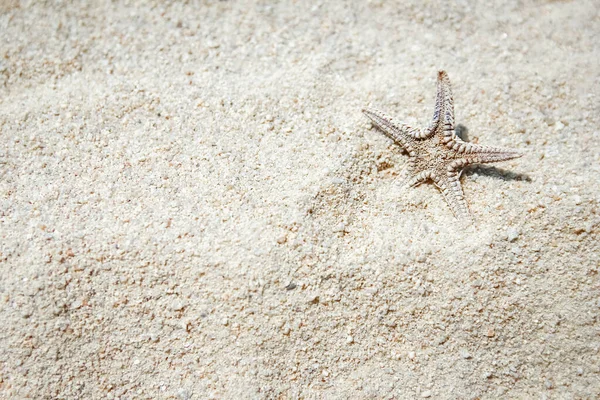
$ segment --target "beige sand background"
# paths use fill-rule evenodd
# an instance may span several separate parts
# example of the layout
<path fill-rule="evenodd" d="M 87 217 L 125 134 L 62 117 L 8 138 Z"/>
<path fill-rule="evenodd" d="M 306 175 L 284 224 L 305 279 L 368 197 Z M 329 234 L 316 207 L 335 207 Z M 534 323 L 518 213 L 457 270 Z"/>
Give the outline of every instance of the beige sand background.
<path fill-rule="evenodd" d="M 600 4 L 596 1 L 404 1 L 256 2 L 250 1 L 168 2 L 24 2 L 0 1 L 0 397 L 8 399 L 270 399 L 279 398 L 594 399 L 600 394 L 600 287 L 598 281 L 600 214 Z M 373 105 L 412 124 L 426 126 L 432 113 L 437 69 L 447 69 L 453 84 L 457 119 L 470 142 L 518 148 L 526 157 L 493 166 L 470 168 L 463 176 L 463 186 L 476 222 L 472 227 L 457 223 L 433 184 L 404 191 L 399 179 L 407 159 L 400 149 L 367 122 L 360 107 Z"/>

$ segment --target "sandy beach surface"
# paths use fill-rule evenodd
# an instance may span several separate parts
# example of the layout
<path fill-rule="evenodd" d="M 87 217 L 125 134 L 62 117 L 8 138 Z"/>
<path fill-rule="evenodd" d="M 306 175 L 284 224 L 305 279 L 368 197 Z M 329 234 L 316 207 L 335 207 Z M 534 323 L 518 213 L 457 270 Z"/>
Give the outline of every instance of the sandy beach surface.
<path fill-rule="evenodd" d="M 2 0 L 0 8 L 0 398 L 7 399 L 598 399 L 600 394 L 600 5 L 597 1 L 288 1 L 137 1 L 45 2 Z M 475 222 L 471 225 L 457 221 L 433 184 L 404 189 L 400 178 L 409 157 L 360 113 L 364 106 L 376 107 L 412 125 L 426 127 L 433 112 L 437 70 L 446 70 L 453 85 L 456 119 L 463 137 L 474 143 L 514 148 L 526 154 L 520 159 L 467 169 L 460 179 Z"/>

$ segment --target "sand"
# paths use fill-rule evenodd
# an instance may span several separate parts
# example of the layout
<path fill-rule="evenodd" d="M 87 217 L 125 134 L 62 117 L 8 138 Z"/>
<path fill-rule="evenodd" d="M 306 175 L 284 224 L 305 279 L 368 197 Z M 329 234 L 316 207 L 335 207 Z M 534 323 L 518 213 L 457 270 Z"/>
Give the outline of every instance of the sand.
<path fill-rule="evenodd" d="M 594 1 L 385 2 L 154 1 L 40 2 L 0 1 L 0 397 L 8 399 L 368 399 L 376 398 L 495 399 L 593 399 L 600 395 L 600 240 L 600 5 Z M 523 150 L 524 158 L 466 170 L 461 179 L 475 224 L 457 222 L 433 184 L 405 190 L 399 181 L 408 157 L 360 113 L 362 106 L 375 106 L 413 125 L 427 126 L 433 110 L 436 73 L 446 69 L 453 84 L 457 124 L 468 141 Z"/>

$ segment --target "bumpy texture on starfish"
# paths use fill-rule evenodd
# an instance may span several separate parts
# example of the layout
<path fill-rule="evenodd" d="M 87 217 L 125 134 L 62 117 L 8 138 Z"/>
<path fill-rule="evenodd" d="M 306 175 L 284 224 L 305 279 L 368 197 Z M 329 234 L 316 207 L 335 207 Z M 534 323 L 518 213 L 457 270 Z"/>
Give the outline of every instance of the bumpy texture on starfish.
<path fill-rule="evenodd" d="M 440 190 L 456 218 L 472 220 L 459 180 L 462 170 L 468 165 L 478 163 L 490 163 L 508 160 L 520 157 L 524 154 L 512 149 L 485 146 L 464 142 L 455 134 L 454 119 L 454 107 L 449 78 L 445 71 L 439 71 L 438 75 L 436 103 L 433 118 L 426 130 L 410 127 L 391 118 L 385 114 L 375 109 L 367 108 L 363 111 L 377 127 L 407 151 L 410 157 L 407 170 L 410 175 L 406 185 L 415 186 L 430 179 Z"/>

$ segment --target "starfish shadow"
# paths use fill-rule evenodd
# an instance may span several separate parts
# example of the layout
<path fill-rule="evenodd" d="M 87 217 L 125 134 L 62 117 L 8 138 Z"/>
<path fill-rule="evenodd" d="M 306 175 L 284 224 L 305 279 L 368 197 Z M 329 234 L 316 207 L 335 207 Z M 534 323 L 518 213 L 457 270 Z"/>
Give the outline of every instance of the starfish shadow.
<path fill-rule="evenodd" d="M 518 181 L 533 182 L 530 176 L 526 174 L 512 172 L 508 170 L 492 166 L 475 165 L 471 167 L 467 167 L 465 171 L 465 175 L 471 175 L 477 173 L 480 175 L 488 176 L 501 179 L 507 181 Z"/>
<path fill-rule="evenodd" d="M 457 124 L 455 128 L 455 131 L 456 135 L 460 137 L 463 141 L 468 142 L 469 142 L 469 138 L 468 133 L 469 133 L 468 129 L 465 125 L 461 124 Z"/>

